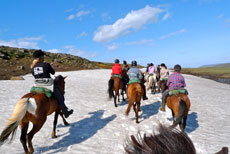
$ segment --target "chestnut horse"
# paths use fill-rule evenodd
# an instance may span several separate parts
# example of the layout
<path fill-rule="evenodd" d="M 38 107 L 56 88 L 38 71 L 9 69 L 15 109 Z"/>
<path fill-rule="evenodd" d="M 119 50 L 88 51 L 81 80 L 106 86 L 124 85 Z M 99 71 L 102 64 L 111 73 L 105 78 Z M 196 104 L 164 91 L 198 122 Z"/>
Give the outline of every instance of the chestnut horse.
<path fill-rule="evenodd" d="M 173 118 L 173 124 L 169 127 L 173 128 L 177 126 L 179 124 L 181 130 L 183 133 L 186 126 L 186 123 L 187 117 L 189 110 L 191 104 L 189 99 L 187 95 L 185 94 L 175 94 L 177 95 L 168 96 L 166 100 L 167 104 L 167 106 L 171 109 Z"/>
<path fill-rule="evenodd" d="M 123 85 L 123 81 L 119 78 L 121 77 L 111 77 L 110 81 L 109 79 L 108 88 L 109 97 L 111 100 L 113 96 L 114 100 L 114 104 L 116 108 L 117 106 L 116 100 L 118 99 L 118 103 L 119 101 L 120 103 L 119 94 L 120 96 L 119 91 L 121 88 L 121 92 L 123 101 L 126 99 L 124 99 L 124 95 L 123 91 L 124 91 Z M 115 95 L 114 93 L 115 91 Z"/>
<path fill-rule="evenodd" d="M 18 125 L 22 126 L 21 127 L 21 133 L 20 140 L 26 154 L 32 154 L 34 151 L 32 141 L 34 135 L 41 129 L 47 118 L 47 116 L 55 112 L 54 121 L 53 125 L 52 138 L 56 138 L 56 127 L 59 113 L 63 119 L 64 124 L 68 126 L 68 123 L 64 118 L 60 108 L 57 101 L 54 97 L 48 98 L 45 94 L 41 93 L 29 93 L 25 95 L 17 102 L 12 115 L 3 131 L 2 132 L 0 138 L 0 145 L 4 144 L 6 142 L 10 135 L 12 135 L 10 140 L 11 142 L 16 132 Z M 67 78 L 60 75 L 55 78 L 54 83 L 55 85 L 61 92 L 64 96 L 65 90 L 65 83 L 64 79 Z M 29 122 L 33 122 L 33 127 L 31 131 L 27 134 L 28 126 L 29 126 Z M 28 142 L 28 146 L 27 148 L 27 144 Z"/>
<path fill-rule="evenodd" d="M 128 85 L 127 92 L 127 98 L 129 99 L 129 103 L 126 111 L 125 113 L 128 117 L 128 115 L 132 106 L 136 116 L 136 123 L 139 123 L 138 118 L 138 112 L 141 111 L 140 106 L 141 102 L 141 98 L 143 94 L 143 90 L 140 84 L 138 83 L 132 83 Z"/>

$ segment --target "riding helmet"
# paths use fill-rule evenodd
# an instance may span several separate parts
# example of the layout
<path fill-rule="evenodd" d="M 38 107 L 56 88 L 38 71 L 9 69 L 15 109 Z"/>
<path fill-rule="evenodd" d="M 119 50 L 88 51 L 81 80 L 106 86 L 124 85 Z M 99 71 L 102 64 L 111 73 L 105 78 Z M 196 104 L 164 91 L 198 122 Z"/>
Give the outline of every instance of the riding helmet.
<path fill-rule="evenodd" d="M 167 66 L 163 63 L 161 63 L 161 66 L 165 67 Z"/>
<path fill-rule="evenodd" d="M 119 60 L 117 59 L 116 58 L 114 62 L 116 63 L 119 63 Z"/>
<path fill-rule="evenodd" d="M 126 66 L 127 63 L 124 59 L 123 64 L 125 64 Z"/>
<path fill-rule="evenodd" d="M 33 53 L 33 57 L 34 59 L 39 58 L 45 55 L 45 53 L 41 50 L 37 50 Z"/>
<path fill-rule="evenodd" d="M 134 59 L 131 64 L 133 66 L 137 66 L 137 63 Z"/>
<path fill-rule="evenodd" d="M 174 67 L 174 71 L 176 72 L 180 72 L 181 70 L 181 66 L 178 64 L 177 63 Z"/>

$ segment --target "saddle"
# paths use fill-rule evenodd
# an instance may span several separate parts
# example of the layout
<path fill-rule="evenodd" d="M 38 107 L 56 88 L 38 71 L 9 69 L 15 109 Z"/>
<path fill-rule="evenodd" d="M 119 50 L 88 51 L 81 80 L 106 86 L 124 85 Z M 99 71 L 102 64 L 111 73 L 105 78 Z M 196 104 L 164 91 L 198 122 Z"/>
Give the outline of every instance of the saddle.
<path fill-rule="evenodd" d="M 138 79 L 131 79 L 133 80 L 129 80 L 128 84 L 136 83 L 140 83 L 142 82 Z"/>
<path fill-rule="evenodd" d="M 119 77 L 121 80 L 122 76 L 117 74 L 114 74 L 110 77 L 114 78 L 112 77 Z"/>
<path fill-rule="evenodd" d="M 30 90 L 31 93 L 42 93 L 44 94 L 49 98 L 53 97 L 52 96 L 52 91 L 50 89 L 42 87 L 39 87 L 33 86 Z"/>
<path fill-rule="evenodd" d="M 181 94 L 185 94 L 188 95 L 188 93 L 186 89 L 176 89 L 174 90 L 170 90 L 169 92 L 169 96 Z"/>

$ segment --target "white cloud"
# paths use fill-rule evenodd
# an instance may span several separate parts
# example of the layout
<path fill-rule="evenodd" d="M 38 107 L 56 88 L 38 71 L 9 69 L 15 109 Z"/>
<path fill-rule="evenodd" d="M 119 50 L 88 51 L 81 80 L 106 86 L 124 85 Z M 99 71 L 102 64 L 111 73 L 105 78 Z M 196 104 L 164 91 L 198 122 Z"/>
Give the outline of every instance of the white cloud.
<path fill-rule="evenodd" d="M 170 13 L 166 13 L 163 17 L 162 21 L 163 20 L 164 21 L 168 19 L 170 16 L 171 18 L 171 14 Z"/>
<path fill-rule="evenodd" d="M 154 43 L 153 45 L 154 40 L 152 39 L 142 39 L 144 40 L 130 42 L 126 43 L 126 45 L 143 45 L 144 44 L 154 46 Z"/>
<path fill-rule="evenodd" d="M 83 10 L 76 13 L 77 14 L 72 14 L 67 17 L 67 20 L 72 20 L 77 17 L 79 18 L 86 15 L 90 14 L 90 11 L 87 11 Z"/>
<path fill-rule="evenodd" d="M 0 45 L 8 46 L 13 47 L 24 48 L 39 49 L 38 44 L 38 42 L 42 40 L 42 36 L 38 36 L 40 37 L 29 37 L 21 38 L 14 40 L 7 41 L 1 40 L 0 41 Z"/>
<path fill-rule="evenodd" d="M 71 15 L 69 15 L 67 19 L 67 20 L 71 20 L 75 18 L 75 15 L 73 14 Z"/>
<path fill-rule="evenodd" d="M 151 22 L 156 22 L 158 19 L 158 15 L 163 12 L 163 10 L 159 8 L 153 7 L 151 7 L 147 5 L 145 8 L 135 11 L 131 11 L 131 13 L 129 13 L 123 18 L 119 19 L 112 25 L 106 25 L 100 26 L 96 32 L 95 32 L 93 40 L 97 42 L 108 42 L 117 38 L 130 32 L 131 29 L 138 29 L 142 27 L 144 25 Z"/>
<path fill-rule="evenodd" d="M 118 46 L 117 44 L 113 44 L 108 46 L 108 50 L 113 51 L 111 50 L 115 50 L 119 47 Z"/>
<path fill-rule="evenodd" d="M 50 49 L 48 50 L 47 51 L 47 52 L 56 53 L 60 53 L 61 51 L 57 49 Z"/>
<path fill-rule="evenodd" d="M 88 15 L 90 12 L 91 11 L 87 11 L 81 10 L 83 11 L 79 11 L 76 15 L 78 17 L 85 16 L 83 15 Z"/>
<path fill-rule="evenodd" d="M 98 54 L 94 53 L 88 53 L 79 49 L 74 46 L 68 45 L 69 46 L 64 46 L 63 48 L 63 52 L 73 55 L 74 55 L 86 58 L 92 58 L 96 56 Z"/>
<path fill-rule="evenodd" d="M 165 39 L 172 36 L 184 33 L 185 32 L 187 31 L 185 29 L 181 29 L 181 30 L 174 32 L 172 32 L 164 36 L 162 36 L 158 39 L 162 39 L 160 40 Z"/>
<path fill-rule="evenodd" d="M 85 32 L 83 32 L 76 37 L 79 38 L 84 37 L 89 35 Z"/>

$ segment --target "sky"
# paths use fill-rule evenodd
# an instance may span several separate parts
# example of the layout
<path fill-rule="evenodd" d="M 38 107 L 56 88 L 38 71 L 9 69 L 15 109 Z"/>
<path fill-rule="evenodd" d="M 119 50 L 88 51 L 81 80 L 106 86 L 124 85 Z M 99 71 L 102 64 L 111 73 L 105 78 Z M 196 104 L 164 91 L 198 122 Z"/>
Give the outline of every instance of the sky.
<path fill-rule="evenodd" d="M 229 8 L 230 4 L 230 0 L 70 0 L 66 1 L 62 0 L 1 0 L 0 7 L 0 45 L 23 48 L 34 49 L 41 49 L 45 51 L 57 53 L 65 53 L 83 57 L 93 61 L 112 62 L 117 58 L 121 61 L 125 60 L 130 64 L 132 60 L 136 60 L 138 64 L 145 65 L 150 62 L 156 64 L 165 63 L 168 67 L 172 67 L 176 64 L 181 64 L 182 67 L 197 67 L 209 64 L 226 63 L 230 63 L 230 12 Z"/>

